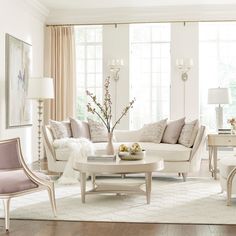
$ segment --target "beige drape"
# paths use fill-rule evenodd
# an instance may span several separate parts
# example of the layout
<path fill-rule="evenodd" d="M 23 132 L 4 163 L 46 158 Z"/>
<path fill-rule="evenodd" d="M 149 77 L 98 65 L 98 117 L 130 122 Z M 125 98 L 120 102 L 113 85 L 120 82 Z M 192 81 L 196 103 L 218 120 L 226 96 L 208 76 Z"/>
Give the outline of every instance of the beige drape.
<path fill-rule="evenodd" d="M 48 119 L 59 120 L 65 120 L 69 117 L 75 115 L 75 80 L 76 76 L 75 67 L 76 60 L 75 51 L 75 44 L 74 27 L 68 26 L 46 26 L 45 43 L 45 76 L 52 77 L 54 81 L 55 99 L 45 102 L 44 113 L 44 120 L 47 124 Z"/>

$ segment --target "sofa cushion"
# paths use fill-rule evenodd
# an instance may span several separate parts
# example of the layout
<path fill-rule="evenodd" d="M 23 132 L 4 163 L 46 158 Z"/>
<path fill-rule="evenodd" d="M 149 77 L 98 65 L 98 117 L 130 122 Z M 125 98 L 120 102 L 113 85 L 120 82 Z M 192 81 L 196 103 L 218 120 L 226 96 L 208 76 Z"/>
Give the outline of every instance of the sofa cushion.
<path fill-rule="evenodd" d="M 90 134 L 88 122 L 84 121 L 81 121 L 77 119 L 71 118 L 70 119 L 71 126 L 72 132 L 72 133 L 73 138 L 86 138 L 90 140 L 91 139 Z"/>
<path fill-rule="evenodd" d="M 51 130 L 55 139 L 68 138 L 72 137 L 72 134 L 70 122 L 66 121 L 60 121 L 50 120 L 49 122 Z"/>
<path fill-rule="evenodd" d="M 179 143 L 187 147 L 192 147 L 193 145 L 198 132 L 199 127 L 199 123 L 198 120 L 194 120 L 194 121 L 187 123 L 186 122 L 182 129 L 178 142 Z"/>
<path fill-rule="evenodd" d="M 162 141 L 163 143 L 176 144 L 178 141 L 180 134 L 185 123 L 185 118 L 183 118 L 181 119 L 169 122 L 167 125 L 163 135 Z"/>
<path fill-rule="evenodd" d="M 90 130 L 91 140 L 93 142 L 107 142 L 108 138 L 107 131 L 106 127 L 101 123 L 88 118 L 89 130 Z"/>
<path fill-rule="evenodd" d="M 138 142 L 140 141 L 142 129 L 137 129 L 139 130 L 115 130 L 114 133 L 115 137 L 117 142 Z"/>
<path fill-rule="evenodd" d="M 158 144 L 149 142 L 139 142 L 142 148 L 146 150 L 147 155 L 150 155 L 162 157 L 165 161 L 171 161 L 175 162 L 181 161 L 185 161 L 189 160 L 191 153 L 191 149 L 179 144 L 168 144 L 162 143 Z M 94 144 L 96 152 L 96 153 L 100 154 L 105 153 L 106 143 L 96 143 Z M 118 143 L 114 143 L 114 147 L 116 152 L 117 152 L 120 145 L 124 144 L 130 147 L 133 143 L 134 142 L 124 142 L 120 143 L 116 142 Z"/>
<path fill-rule="evenodd" d="M 141 134 L 140 141 L 143 142 L 149 142 L 160 143 L 166 126 L 167 119 L 165 119 L 158 122 L 148 124 L 144 125 L 144 126 L 141 130 Z"/>

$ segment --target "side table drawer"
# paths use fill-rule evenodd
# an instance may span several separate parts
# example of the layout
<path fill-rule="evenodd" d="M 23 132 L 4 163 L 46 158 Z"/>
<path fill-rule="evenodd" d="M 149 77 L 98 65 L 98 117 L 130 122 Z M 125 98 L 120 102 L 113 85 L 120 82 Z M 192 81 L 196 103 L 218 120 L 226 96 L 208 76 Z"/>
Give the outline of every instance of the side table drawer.
<path fill-rule="evenodd" d="M 219 136 L 221 135 L 213 136 L 209 135 L 208 138 L 208 145 L 211 146 L 236 146 L 236 136 L 225 135 Z"/>

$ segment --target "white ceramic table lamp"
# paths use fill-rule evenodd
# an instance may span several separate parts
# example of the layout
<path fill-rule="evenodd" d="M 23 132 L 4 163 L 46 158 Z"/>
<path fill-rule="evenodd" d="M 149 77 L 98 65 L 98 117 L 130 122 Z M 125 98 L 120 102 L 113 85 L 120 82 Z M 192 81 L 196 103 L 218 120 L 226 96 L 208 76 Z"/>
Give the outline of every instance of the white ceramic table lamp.
<path fill-rule="evenodd" d="M 230 102 L 230 93 L 228 88 L 210 88 L 208 91 L 208 104 L 217 104 L 219 105 L 215 108 L 216 112 L 216 122 L 217 130 L 223 126 L 223 107 L 220 105 L 225 104 L 229 104 Z"/>
<path fill-rule="evenodd" d="M 41 146 L 41 133 L 43 117 L 43 101 L 47 99 L 53 99 L 54 97 L 54 92 L 53 79 L 51 78 L 31 78 L 30 80 L 29 78 L 28 91 L 28 98 L 30 99 L 34 99 L 38 101 L 38 158 L 39 170 L 40 168 Z"/>

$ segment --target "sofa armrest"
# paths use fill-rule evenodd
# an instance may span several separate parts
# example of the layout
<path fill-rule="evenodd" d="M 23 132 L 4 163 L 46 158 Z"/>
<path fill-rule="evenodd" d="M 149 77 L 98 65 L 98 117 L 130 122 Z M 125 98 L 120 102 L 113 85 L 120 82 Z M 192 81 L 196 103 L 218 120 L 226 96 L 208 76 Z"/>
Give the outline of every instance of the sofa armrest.
<path fill-rule="evenodd" d="M 191 152 L 190 161 L 196 156 L 201 155 L 202 149 L 204 144 L 206 140 L 206 137 L 205 126 L 201 126 L 198 131 L 196 138 L 194 142 L 194 144 Z"/>
<path fill-rule="evenodd" d="M 56 162 L 56 156 L 55 151 L 53 147 L 53 143 L 54 139 L 52 132 L 49 126 L 43 126 L 42 130 L 43 138 L 43 142 L 45 149 L 47 157 L 48 158 L 53 158 Z"/>
<path fill-rule="evenodd" d="M 137 129 L 139 130 L 115 130 L 114 132 L 116 141 L 119 142 L 136 142 L 140 141 L 141 133 L 141 129 Z"/>

